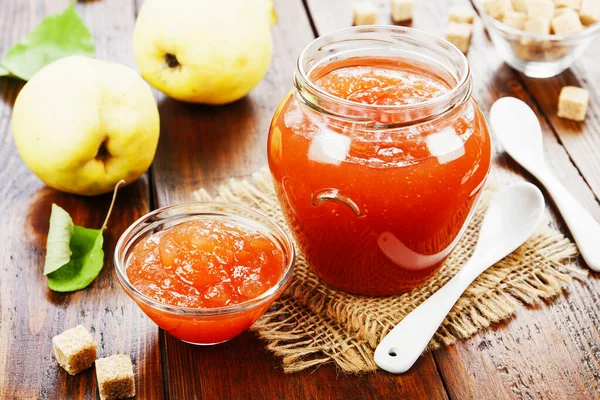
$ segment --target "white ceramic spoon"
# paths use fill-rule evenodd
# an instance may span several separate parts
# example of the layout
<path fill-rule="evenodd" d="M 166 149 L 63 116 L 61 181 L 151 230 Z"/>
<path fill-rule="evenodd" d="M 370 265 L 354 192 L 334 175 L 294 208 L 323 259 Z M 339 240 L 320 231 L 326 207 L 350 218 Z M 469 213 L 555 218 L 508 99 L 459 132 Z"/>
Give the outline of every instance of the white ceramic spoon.
<path fill-rule="evenodd" d="M 595 271 L 600 271 L 600 225 L 553 175 L 544 160 L 541 126 L 535 113 L 527 104 L 518 99 L 510 97 L 505 97 L 496 101 L 490 109 L 490 122 L 495 135 L 500 141 L 507 153 L 542 183 L 550 194 L 569 228 L 583 258 L 591 269 Z"/>
<path fill-rule="evenodd" d="M 543 195 L 534 185 L 527 183 L 517 183 L 503 190 L 494 198 L 486 211 L 481 227 L 479 239 L 471 258 L 452 279 L 409 314 L 382 339 L 375 352 L 374 359 L 379 367 L 391 373 L 403 373 L 412 367 L 460 296 L 477 277 L 488 268 L 515 250 L 530 237 L 538 225 L 545 206 Z"/>

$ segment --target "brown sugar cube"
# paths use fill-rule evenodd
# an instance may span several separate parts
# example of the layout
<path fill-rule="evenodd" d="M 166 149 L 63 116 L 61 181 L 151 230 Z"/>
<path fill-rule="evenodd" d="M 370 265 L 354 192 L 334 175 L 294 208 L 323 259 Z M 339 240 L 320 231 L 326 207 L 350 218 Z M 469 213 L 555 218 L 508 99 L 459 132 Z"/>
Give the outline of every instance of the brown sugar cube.
<path fill-rule="evenodd" d="M 557 8 L 562 7 L 567 7 L 575 10 L 579 10 L 581 6 L 581 0 L 554 0 L 555 5 Z"/>
<path fill-rule="evenodd" d="M 483 5 L 486 13 L 491 17 L 495 19 L 501 20 L 502 17 L 507 10 L 509 2 L 508 4 L 506 0 L 483 0 Z M 512 9 L 512 3 L 511 6 Z"/>
<path fill-rule="evenodd" d="M 550 42 L 541 39 L 524 36 L 519 39 L 519 41 L 522 46 L 522 52 L 528 53 L 526 55 L 520 56 L 522 59 L 530 61 L 543 61 L 545 52 L 550 45 Z M 550 33 L 550 20 L 538 17 L 528 17 L 523 26 L 523 31 L 540 35 L 545 35 Z"/>
<path fill-rule="evenodd" d="M 533 50 L 531 45 L 522 43 L 523 41 L 518 42 L 512 42 L 511 46 L 516 56 L 521 59 L 527 61 L 535 61 L 539 58 L 539 54 Z"/>
<path fill-rule="evenodd" d="M 519 30 L 523 30 L 524 24 L 527 18 L 526 14 L 522 12 L 512 11 L 507 11 L 504 15 L 502 22 L 506 25 Z"/>
<path fill-rule="evenodd" d="M 412 20 L 413 18 L 414 0 L 392 0 L 391 6 L 391 10 L 392 18 L 394 22 L 404 22 Z"/>
<path fill-rule="evenodd" d="M 446 39 L 460 49 L 463 53 L 467 53 L 470 43 L 472 32 L 472 24 L 450 22 L 447 26 L 446 31 Z"/>
<path fill-rule="evenodd" d="M 527 11 L 525 3 L 525 0 L 512 0 L 512 5 L 514 10 L 518 12 L 521 12 L 526 13 Z"/>
<path fill-rule="evenodd" d="M 574 10 L 570 8 L 565 7 L 555 8 L 554 18 L 562 15 L 566 13 L 574 13 L 577 15 L 578 15 L 577 11 Z"/>
<path fill-rule="evenodd" d="M 523 26 L 523 31 L 535 34 L 542 35 L 546 35 L 550 33 L 550 20 L 545 18 L 537 17 L 528 17 L 525 22 Z M 533 52 L 538 53 L 538 49 L 542 49 L 544 45 L 545 47 L 544 41 L 535 38 L 525 37 L 525 36 L 520 38 L 520 43 L 524 45 L 535 45 L 537 49 Z"/>
<path fill-rule="evenodd" d="M 99 391 L 101 400 L 109 400 L 129 398 L 135 396 L 135 383 L 131 358 L 127 355 L 118 354 L 108 357 L 99 359 L 95 361 L 96 372 Z"/>
<path fill-rule="evenodd" d="M 475 12 L 471 6 L 465 5 L 455 5 L 450 8 L 448 16 L 448 22 L 466 23 L 470 23 L 469 24 L 473 23 L 475 16 Z"/>
<path fill-rule="evenodd" d="M 554 33 L 558 35 L 569 35 L 581 32 L 584 29 L 577 14 L 573 12 L 568 12 L 556 17 L 551 20 L 551 26 Z"/>
<path fill-rule="evenodd" d="M 524 31 L 536 34 L 543 35 L 550 33 L 550 20 L 542 17 L 528 17 L 523 26 L 524 27 Z"/>
<path fill-rule="evenodd" d="M 71 375 L 75 375 L 90 367 L 97 358 L 97 347 L 92 336 L 81 324 L 74 328 L 68 329 L 61 334 L 53 337 L 52 342 L 56 358 L 61 367 L 67 371 Z"/>
<path fill-rule="evenodd" d="M 570 86 L 563 87 L 559 96 L 557 117 L 564 118 L 576 121 L 584 121 L 589 101 L 589 93 L 586 89 Z"/>
<path fill-rule="evenodd" d="M 525 0 L 526 10 L 527 8 L 527 14 L 531 17 L 535 17 L 544 18 L 549 20 L 554 16 L 555 6 L 554 2 L 551 0 Z"/>
<path fill-rule="evenodd" d="M 377 7 L 369 1 L 361 1 L 354 4 L 353 9 L 353 22 L 355 26 L 366 25 L 370 25 L 375 24 L 377 19 L 378 13 Z"/>
<path fill-rule="evenodd" d="M 580 7 L 579 13 L 582 24 L 586 26 L 592 25 L 600 20 L 600 0 L 582 0 L 581 9 Z"/>

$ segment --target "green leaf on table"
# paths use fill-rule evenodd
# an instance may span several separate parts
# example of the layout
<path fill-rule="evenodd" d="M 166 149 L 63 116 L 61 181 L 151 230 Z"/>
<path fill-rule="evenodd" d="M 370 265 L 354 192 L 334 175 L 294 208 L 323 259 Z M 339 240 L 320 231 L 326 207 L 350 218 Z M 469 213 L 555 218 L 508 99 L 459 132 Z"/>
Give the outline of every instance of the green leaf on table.
<path fill-rule="evenodd" d="M 98 276 L 103 266 L 104 259 L 103 244 L 103 234 L 114 205 L 118 188 L 124 182 L 120 181 L 115 187 L 111 204 L 103 225 L 100 229 L 91 229 L 73 225 L 72 219 L 66 211 L 53 203 L 50 221 L 50 227 L 48 235 L 46 258 L 43 275 L 47 275 L 49 288 L 54 291 L 61 292 L 70 292 L 84 289 Z"/>
<path fill-rule="evenodd" d="M 104 253 L 102 248 L 103 242 L 103 231 L 99 229 L 92 229 L 75 226 L 69 244 L 71 255 L 69 261 L 58 269 L 48 275 L 48 285 L 51 290 L 62 292 L 69 292 L 79 290 L 88 286 L 98 275 L 103 267 Z"/>
<path fill-rule="evenodd" d="M 70 242 L 74 228 L 72 220 L 69 214 L 63 209 L 53 203 L 50 220 L 50 227 L 47 239 L 47 250 L 43 274 L 47 275 L 57 270 L 69 262 L 71 258 Z"/>
<path fill-rule="evenodd" d="M 38 71 L 55 60 L 72 55 L 83 55 L 93 57 L 94 53 L 94 45 L 92 35 L 76 12 L 73 3 L 61 13 L 46 17 L 27 37 L 16 44 L 7 52 L 0 67 L 0 75 L 11 75 L 27 81 Z"/>

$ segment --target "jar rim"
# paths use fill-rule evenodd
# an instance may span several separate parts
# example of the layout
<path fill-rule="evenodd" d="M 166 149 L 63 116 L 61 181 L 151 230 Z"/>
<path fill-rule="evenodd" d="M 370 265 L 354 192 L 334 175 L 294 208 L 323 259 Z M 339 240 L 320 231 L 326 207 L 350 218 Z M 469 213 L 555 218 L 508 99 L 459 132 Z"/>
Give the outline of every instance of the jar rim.
<path fill-rule="evenodd" d="M 303 102 L 313 108 L 321 99 L 346 108 L 359 109 L 366 111 L 385 112 L 391 113 L 406 112 L 431 108 L 433 112 L 425 118 L 387 127 L 405 126 L 427 121 L 463 104 L 470 99 L 472 91 L 471 73 L 470 66 L 465 55 L 455 46 L 444 39 L 430 33 L 409 27 L 386 25 L 366 25 L 341 29 L 319 37 L 304 48 L 297 60 L 294 84 Z M 440 54 L 444 53 L 450 61 L 454 62 L 456 69 L 452 71 L 444 65 L 456 81 L 449 91 L 439 96 L 418 103 L 397 105 L 389 105 L 360 103 L 338 97 L 329 93 L 316 85 L 311 76 L 317 66 L 326 65 L 327 58 L 315 65 L 311 54 L 324 50 L 327 46 L 337 43 L 347 43 L 353 41 L 370 41 L 382 43 L 392 50 L 394 45 L 404 42 L 429 50 L 436 51 Z M 319 108 L 319 112 L 347 119 L 349 115 L 341 115 L 332 110 Z"/>
<path fill-rule="evenodd" d="M 290 281 L 295 264 L 295 248 L 289 235 L 278 224 L 265 214 L 241 205 L 221 202 L 188 202 L 159 208 L 144 215 L 128 227 L 119 239 L 115 247 L 114 256 L 114 263 L 118 279 L 125 291 L 135 299 L 152 308 L 166 313 L 185 316 L 221 316 L 234 314 L 258 307 L 275 297 L 285 288 Z M 245 302 L 226 306 L 207 308 L 183 307 L 157 301 L 138 290 L 129 280 L 126 273 L 127 257 L 135 241 L 150 229 L 148 223 L 152 220 L 156 226 L 158 221 L 167 221 L 172 217 L 195 217 L 210 216 L 239 217 L 243 213 L 256 217 L 259 221 L 248 219 L 270 233 L 280 243 L 276 243 L 284 254 L 282 275 L 277 283 L 260 295 Z M 161 217 L 162 213 L 175 213 L 169 216 Z M 195 208 L 199 210 L 191 211 Z"/>

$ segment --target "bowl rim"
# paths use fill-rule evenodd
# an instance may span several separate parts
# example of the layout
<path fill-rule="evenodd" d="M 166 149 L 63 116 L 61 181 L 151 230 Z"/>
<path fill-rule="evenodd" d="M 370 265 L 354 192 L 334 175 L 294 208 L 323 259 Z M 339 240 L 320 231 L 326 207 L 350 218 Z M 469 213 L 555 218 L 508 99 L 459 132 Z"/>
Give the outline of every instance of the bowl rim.
<path fill-rule="evenodd" d="M 496 29 L 504 33 L 534 39 L 557 42 L 561 42 L 563 44 L 571 44 L 592 39 L 592 36 L 600 32 L 600 21 L 588 26 L 581 32 L 570 35 L 544 34 L 539 34 L 523 31 L 509 26 L 491 17 L 483 8 L 481 0 L 475 0 L 474 4 L 486 27 L 490 25 Z"/>
<path fill-rule="evenodd" d="M 120 237 L 115 247 L 113 260 L 119 282 L 124 290 L 137 301 L 161 312 L 182 316 L 195 317 L 222 316 L 235 314 L 258 307 L 273 299 L 285 289 L 290 281 L 295 266 L 296 256 L 295 248 L 290 235 L 286 232 L 271 218 L 263 213 L 241 205 L 231 203 L 211 201 L 210 202 L 196 201 L 180 203 L 159 208 L 148 213 L 141 217 L 129 226 Z M 270 226 L 261 221 L 250 220 L 257 225 L 274 234 L 278 240 L 281 250 L 287 258 L 283 260 L 284 268 L 282 275 L 277 283 L 260 295 L 245 302 L 226 306 L 207 308 L 181 307 L 157 301 L 139 291 L 129 280 L 125 273 L 126 257 L 130 250 L 131 245 L 127 246 L 129 242 L 138 238 L 139 234 L 131 237 L 135 230 L 140 227 L 143 223 L 164 212 L 180 210 L 187 211 L 195 206 L 203 206 L 209 210 L 193 215 L 197 217 L 219 215 L 217 216 L 241 217 L 231 212 L 215 211 L 214 208 L 219 206 L 245 212 L 266 221 Z"/>

